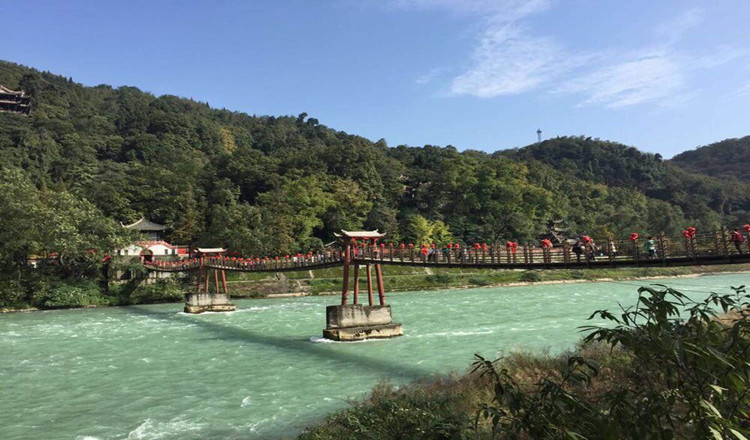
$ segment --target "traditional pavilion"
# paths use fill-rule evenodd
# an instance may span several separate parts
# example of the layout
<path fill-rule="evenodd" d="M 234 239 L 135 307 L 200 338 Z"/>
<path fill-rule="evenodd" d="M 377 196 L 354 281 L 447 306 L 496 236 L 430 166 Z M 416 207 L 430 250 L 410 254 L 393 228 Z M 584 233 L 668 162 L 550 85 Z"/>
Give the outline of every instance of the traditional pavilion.
<path fill-rule="evenodd" d="M 353 252 L 356 247 L 357 239 L 361 242 L 369 242 L 376 247 L 377 240 L 386 236 L 377 230 L 371 231 L 347 231 L 342 229 L 340 234 L 334 234 L 335 236 L 343 239 L 345 252 L 345 257 L 343 263 L 343 279 L 341 304 L 346 305 L 348 301 L 348 291 L 350 266 L 354 257 Z M 380 306 L 386 306 L 381 265 L 376 263 L 375 266 L 375 272 Z M 355 306 L 359 304 L 359 264 L 354 264 L 354 283 L 353 298 Z M 368 294 L 368 303 L 370 306 L 374 305 L 370 263 L 365 264 L 366 271 Z"/>
<path fill-rule="evenodd" d="M 24 91 L 14 91 L 4 86 L 0 85 L 0 111 L 5 112 L 24 114 L 28 114 L 30 110 L 30 98 L 26 96 Z"/>
<path fill-rule="evenodd" d="M 137 231 L 142 234 L 144 240 L 153 241 L 159 241 L 163 240 L 163 232 L 169 228 L 165 225 L 161 225 L 141 217 L 138 221 L 127 225 L 122 225 L 124 228 Z"/>

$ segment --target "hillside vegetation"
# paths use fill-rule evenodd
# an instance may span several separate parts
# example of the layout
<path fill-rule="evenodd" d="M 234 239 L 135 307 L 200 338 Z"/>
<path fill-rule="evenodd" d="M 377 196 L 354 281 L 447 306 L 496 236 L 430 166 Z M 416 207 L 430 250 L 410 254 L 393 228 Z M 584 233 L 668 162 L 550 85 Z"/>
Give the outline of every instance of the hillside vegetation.
<path fill-rule="evenodd" d="M 0 114 L 0 183 L 11 196 L 1 197 L 0 215 L 14 218 L 13 225 L 0 231 L 0 272 L 23 282 L 22 266 L 26 255 L 66 252 L 67 267 L 58 277 L 85 277 L 93 273 L 91 251 L 103 252 L 128 238 L 118 225 L 143 217 L 172 226 L 167 239 L 176 243 L 227 247 L 247 255 L 283 254 L 319 248 L 341 229 L 376 229 L 387 232 L 390 240 L 417 242 L 535 240 L 550 219 L 562 220 L 572 233 L 624 235 L 632 231 L 676 233 L 689 225 L 704 229 L 746 221 L 749 187 L 689 171 L 659 158 L 619 144 L 580 137 L 556 138 L 518 150 L 489 154 L 472 150 L 461 152 L 450 146 L 389 147 L 383 139 L 376 142 L 326 127 L 304 113 L 297 116 L 256 116 L 212 108 L 207 104 L 168 95 L 157 97 L 132 87 L 83 86 L 67 78 L 0 61 L 0 84 L 29 93 L 33 107 L 30 116 Z M 50 230 L 39 227 L 39 217 L 53 216 L 60 227 Z M 101 217 L 101 222 L 73 220 L 75 208 L 86 213 L 86 219 Z M 22 205 L 28 198 L 36 208 L 25 210 Z M 78 261 L 86 261 L 85 270 L 76 267 Z"/>
<path fill-rule="evenodd" d="M 748 171 L 748 163 L 750 159 L 750 135 L 736 139 L 728 139 L 692 150 L 686 151 L 673 157 L 670 161 L 680 167 L 693 172 L 697 172 L 724 179 L 733 177 L 744 182 L 750 181 L 750 175 Z"/>

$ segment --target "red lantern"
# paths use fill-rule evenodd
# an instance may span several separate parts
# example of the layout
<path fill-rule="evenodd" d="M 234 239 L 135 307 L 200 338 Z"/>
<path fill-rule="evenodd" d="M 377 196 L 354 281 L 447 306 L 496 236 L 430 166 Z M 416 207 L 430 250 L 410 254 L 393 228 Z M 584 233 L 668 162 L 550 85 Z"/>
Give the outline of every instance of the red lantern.
<path fill-rule="evenodd" d="M 480 249 L 480 245 L 479 243 L 475 243 L 474 245 L 474 249 L 476 250 Z"/>
<path fill-rule="evenodd" d="M 380 244 L 381 249 L 383 249 L 387 246 L 383 243 Z"/>
<path fill-rule="evenodd" d="M 631 241 L 635 241 L 639 238 L 639 234 L 636 232 L 634 232 L 630 234 L 630 239 Z"/>
<path fill-rule="evenodd" d="M 399 246 L 400 249 L 404 249 L 405 248 L 405 244 L 404 243 L 400 243 Z"/>
<path fill-rule="evenodd" d="M 744 226 L 744 230 L 747 232 L 750 232 L 750 224 L 745 224 Z"/>
<path fill-rule="evenodd" d="M 688 230 L 684 230 L 683 229 L 682 234 L 686 239 L 689 239 L 690 237 L 690 232 Z"/>
<path fill-rule="evenodd" d="M 447 245 L 448 249 L 452 249 L 453 247 L 453 245 L 451 244 L 449 244 Z"/>
<path fill-rule="evenodd" d="M 694 237 L 696 233 L 696 228 L 692 227 L 688 227 L 687 230 L 690 236 L 690 238 Z"/>
<path fill-rule="evenodd" d="M 460 248 L 460 244 L 459 243 L 455 243 L 454 246 L 455 249 L 459 249 Z"/>
<path fill-rule="evenodd" d="M 584 236 L 586 235 L 582 236 L 582 238 L 584 242 L 585 243 L 589 243 L 593 240 L 588 236 Z"/>
<path fill-rule="evenodd" d="M 486 251 L 488 250 L 488 246 L 487 243 L 483 243 L 482 246 L 482 250 Z"/>
<path fill-rule="evenodd" d="M 542 248 L 549 248 L 553 247 L 552 242 L 548 239 L 543 239 L 542 241 L 541 239 L 541 244 Z"/>
<path fill-rule="evenodd" d="M 407 246 L 411 249 L 415 248 L 414 247 L 414 244 L 412 243 L 411 243 Z"/>

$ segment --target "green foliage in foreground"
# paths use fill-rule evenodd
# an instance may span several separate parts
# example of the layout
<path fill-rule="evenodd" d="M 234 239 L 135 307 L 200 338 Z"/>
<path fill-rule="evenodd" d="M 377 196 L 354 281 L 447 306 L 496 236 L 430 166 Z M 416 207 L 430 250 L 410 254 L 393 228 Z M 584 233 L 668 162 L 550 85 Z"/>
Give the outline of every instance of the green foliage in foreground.
<path fill-rule="evenodd" d="M 589 326 L 583 328 L 587 333 L 578 352 L 556 357 L 515 354 L 493 361 L 478 356 L 471 373 L 457 380 L 442 379 L 432 384 L 415 384 L 397 390 L 387 384 L 379 386 L 364 402 L 332 415 L 320 426 L 309 429 L 299 437 L 305 440 L 343 439 L 466 439 L 484 438 L 531 439 L 659 439 L 685 438 L 744 439 L 750 434 L 750 391 L 748 307 L 750 298 L 742 285 L 729 295 L 712 294 L 702 301 L 694 301 L 676 290 L 661 285 L 659 288 L 642 287 L 637 305 L 614 313 L 602 309 L 591 315 L 608 321 L 609 327 Z"/>

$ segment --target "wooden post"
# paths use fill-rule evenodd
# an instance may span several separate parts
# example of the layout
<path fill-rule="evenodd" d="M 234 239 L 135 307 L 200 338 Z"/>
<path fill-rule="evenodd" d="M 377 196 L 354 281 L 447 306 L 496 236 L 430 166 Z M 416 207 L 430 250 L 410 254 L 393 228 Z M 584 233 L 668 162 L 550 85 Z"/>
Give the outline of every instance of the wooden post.
<path fill-rule="evenodd" d="M 205 277 L 205 291 L 208 295 L 209 291 L 210 270 L 206 270 Z"/>
<path fill-rule="evenodd" d="M 222 277 L 222 281 L 223 289 L 225 294 L 228 294 L 226 277 L 226 273 L 225 270 L 223 270 L 221 271 Z"/>
<path fill-rule="evenodd" d="M 343 262 L 342 293 L 341 304 L 346 306 L 347 302 L 348 289 L 349 277 L 349 269 L 351 252 L 350 245 L 350 240 L 347 238 L 344 243 L 345 248 L 345 252 Z"/>
<path fill-rule="evenodd" d="M 534 247 L 532 245 L 530 248 L 527 244 L 528 257 L 528 261 L 530 265 L 533 265 L 534 262 L 533 257 L 533 251 Z"/>
<path fill-rule="evenodd" d="M 354 276 L 353 280 L 354 284 L 353 289 L 353 294 L 354 304 L 356 305 L 360 303 L 358 303 L 359 287 L 359 264 L 354 264 Z"/>
<path fill-rule="evenodd" d="M 367 263 L 366 265 L 367 277 L 366 275 L 367 280 L 368 300 L 370 306 L 372 306 L 374 302 L 373 297 L 372 279 L 371 272 L 371 267 L 370 263 Z"/>
<path fill-rule="evenodd" d="M 720 250 L 720 246 L 721 232 L 723 231 L 723 227 L 722 226 L 721 230 L 714 231 L 714 255 L 719 255 Z"/>
<path fill-rule="evenodd" d="M 215 289 L 215 294 L 217 294 L 220 292 L 219 283 L 218 270 L 214 268 Z"/>
<path fill-rule="evenodd" d="M 695 263 L 697 266 L 697 258 L 696 245 L 696 241 L 695 236 L 691 236 L 690 241 L 691 248 L 694 265 Z"/>
<path fill-rule="evenodd" d="M 563 241 L 563 260 L 565 264 L 566 269 L 567 268 L 571 258 L 571 251 L 569 241 L 568 243 L 567 239 Z"/>
<path fill-rule="evenodd" d="M 202 279 L 204 270 L 203 265 L 203 258 L 201 257 L 198 269 L 197 280 L 197 293 L 200 293 L 202 289 Z"/>
<path fill-rule="evenodd" d="M 658 250 L 661 256 L 662 261 L 662 265 L 665 267 L 667 266 L 667 262 L 666 257 L 667 259 L 666 250 L 666 246 L 665 239 L 663 231 L 659 236 L 658 245 Z"/>
<path fill-rule="evenodd" d="M 383 284 L 382 270 L 380 264 L 376 264 L 375 266 L 377 282 L 378 287 L 379 301 L 381 306 L 386 305 L 384 289 Z"/>

